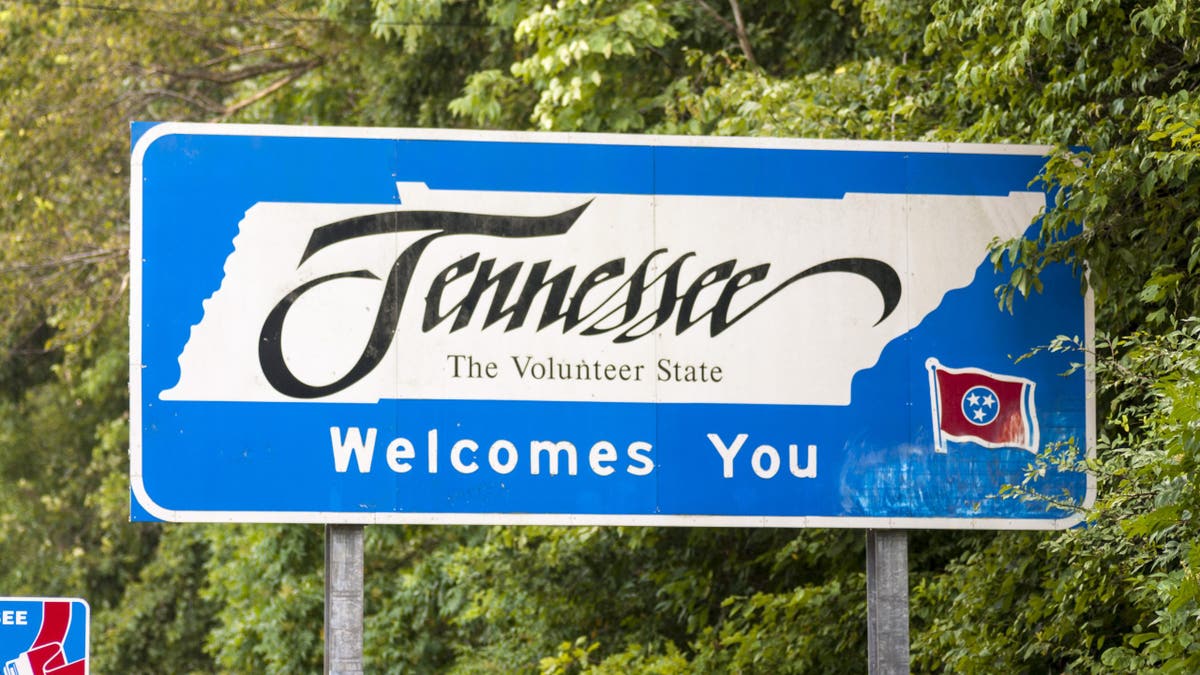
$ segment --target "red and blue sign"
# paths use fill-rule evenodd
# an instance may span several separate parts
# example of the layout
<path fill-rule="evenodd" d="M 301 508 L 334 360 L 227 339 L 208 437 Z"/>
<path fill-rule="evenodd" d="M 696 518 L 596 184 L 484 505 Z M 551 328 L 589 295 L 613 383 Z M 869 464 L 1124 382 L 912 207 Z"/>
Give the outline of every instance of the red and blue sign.
<path fill-rule="evenodd" d="M 0 659 L 4 675 L 89 675 L 89 605 L 81 599 L 65 598 L 42 598 L 0 597 Z"/>

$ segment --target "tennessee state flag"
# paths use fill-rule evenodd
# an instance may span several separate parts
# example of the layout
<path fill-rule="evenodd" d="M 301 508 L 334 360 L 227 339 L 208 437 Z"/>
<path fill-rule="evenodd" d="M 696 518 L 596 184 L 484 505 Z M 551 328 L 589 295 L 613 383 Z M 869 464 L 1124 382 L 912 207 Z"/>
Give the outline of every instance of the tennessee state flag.
<path fill-rule="evenodd" d="M 1035 453 L 1039 450 L 1039 435 L 1034 400 L 1035 383 L 1029 379 L 996 374 L 977 368 L 951 368 L 943 366 L 933 357 L 925 361 L 929 376 L 936 452 L 946 453 L 948 441 L 975 443 L 990 448 L 1012 447 Z"/>

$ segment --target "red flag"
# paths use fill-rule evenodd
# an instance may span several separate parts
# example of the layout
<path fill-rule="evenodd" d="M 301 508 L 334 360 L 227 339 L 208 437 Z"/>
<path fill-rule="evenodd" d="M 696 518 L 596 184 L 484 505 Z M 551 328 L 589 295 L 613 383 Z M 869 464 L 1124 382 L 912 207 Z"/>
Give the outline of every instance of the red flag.
<path fill-rule="evenodd" d="M 947 441 L 970 442 L 990 448 L 1013 447 L 1036 453 L 1039 449 L 1037 421 L 1033 398 L 1035 383 L 1029 379 L 995 374 L 976 368 L 950 368 L 943 366 L 933 357 L 925 362 L 929 372 L 935 441 L 935 451 L 947 452 Z"/>

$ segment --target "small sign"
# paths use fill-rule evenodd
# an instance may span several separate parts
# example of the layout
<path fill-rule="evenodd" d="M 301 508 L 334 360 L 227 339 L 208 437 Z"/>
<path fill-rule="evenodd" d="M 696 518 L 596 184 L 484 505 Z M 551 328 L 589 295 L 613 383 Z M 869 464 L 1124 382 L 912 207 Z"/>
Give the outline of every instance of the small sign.
<path fill-rule="evenodd" d="M 90 616 L 89 606 L 84 600 L 69 598 L 42 598 L 0 597 L 0 663 L 3 663 L 4 675 L 88 675 Z"/>
<path fill-rule="evenodd" d="M 1084 355 L 1044 349 L 1032 358 L 1017 358 L 1064 335 L 1091 340 L 1091 305 L 1068 266 L 1050 265 L 1041 276 L 1045 291 L 1001 310 L 993 291 L 1009 277 L 988 259 L 990 242 L 1035 234 L 1054 196 L 1039 182 L 1047 147 L 568 134 L 174 124 L 134 126 L 131 249 L 131 482 L 134 519 L 359 523 L 516 523 L 985 528 L 1045 529 L 1071 526 L 1094 494 L 1091 475 L 1050 466 L 1031 487 L 1048 500 L 1003 499 L 1004 486 L 1022 483 L 1041 451 L 1089 453 L 1094 425 Z"/>

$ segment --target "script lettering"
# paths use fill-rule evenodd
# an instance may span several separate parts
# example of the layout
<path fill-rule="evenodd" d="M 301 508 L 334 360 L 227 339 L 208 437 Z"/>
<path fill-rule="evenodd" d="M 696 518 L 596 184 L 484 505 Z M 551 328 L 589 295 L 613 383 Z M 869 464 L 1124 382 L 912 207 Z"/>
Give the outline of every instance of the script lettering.
<path fill-rule="evenodd" d="M 575 284 L 576 265 L 567 265 L 555 272 L 552 259 L 528 263 L 519 260 L 496 272 L 497 260 L 476 252 L 462 256 L 439 271 L 422 297 L 426 300 L 420 329 L 427 334 L 448 322 L 451 334 L 471 327 L 480 307 L 487 307 L 481 330 L 506 319 L 505 332 L 524 327 L 540 297 L 543 307 L 534 331 L 542 331 L 560 323 L 563 334 L 577 329 L 580 336 L 608 336 L 616 344 L 638 341 L 673 322 L 676 336 L 708 320 L 708 336 L 718 336 L 790 286 L 812 276 L 829 273 L 854 274 L 871 282 L 882 296 L 883 310 L 876 326 L 896 309 L 901 295 L 901 280 L 891 265 L 875 259 L 849 257 L 826 261 L 800 271 L 764 291 L 738 312 L 731 311 L 735 296 L 766 280 L 772 265 L 764 262 L 739 269 L 739 259 L 729 259 L 693 274 L 695 250 L 677 254 L 665 268 L 652 276 L 655 260 L 670 253 L 665 247 L 649 252 L 629 273 L 626 258 L 612 259 L 589 271 Z M 331 383 L 313 384 L 300 380 L 290 369 L 282 353 L 282 332 L 289 309 L 308 291 L 327 283 L 379 283 L 379 277 L 365 269 L 330 274 L 306 282 L 284 296 L 267 315 L 260 334 L 259 361 L 268 383 L 282 394 L 306 400 L 340 392 L 374 371 L 392 346 L 416 270 L 435 240 L 461 235 L 509 238 L 550 237 L 566 234 L 590 204 L 586 202 L 570 210 L 541 218 L 437 211 L 398 211 L 355 217 L 315 229 L 299 264 L 326 247 L 358 237 L 405 232 L 430 232 L 407 246 L 396 258 L 383 285 L 379 305 L 368 339 L 352 368 Z M 701 293 L 707 288 L 720 289 L 711 305 L 702 307 Z"/>

